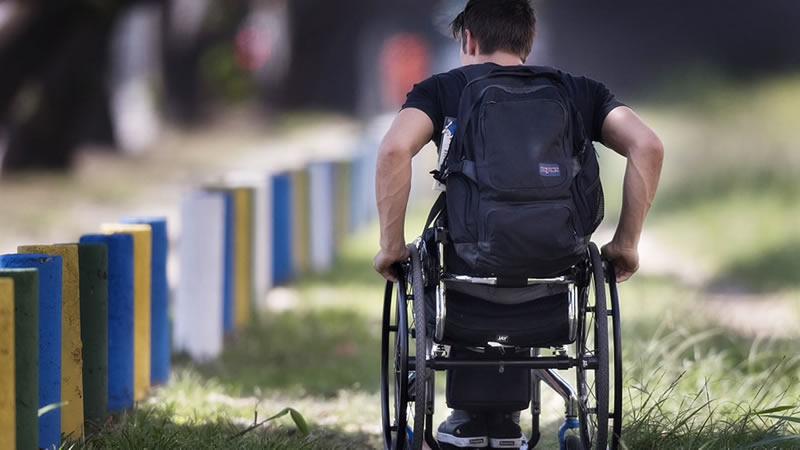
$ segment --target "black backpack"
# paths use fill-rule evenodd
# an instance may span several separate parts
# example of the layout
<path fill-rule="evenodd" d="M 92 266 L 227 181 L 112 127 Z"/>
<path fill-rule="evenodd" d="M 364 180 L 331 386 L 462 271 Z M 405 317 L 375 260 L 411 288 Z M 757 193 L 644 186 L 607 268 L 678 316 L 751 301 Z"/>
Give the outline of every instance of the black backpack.
<path fill-rule="evenodd" d="M 584 129 L 581 117 L 563 83 L 560 73 L 548 68 L 520 66 L 498 68 L 466 84 L 460 100 L 453 139 L 440 170 L 434 172 L 434 177 L 445 184 L 446 190 L 434 206 L 428 221 L 445 209 L 450 248 L 473 276 L 491 276 L 508 279 L 550 276 L 564 271 L 584 258 L 589 239 L 603 218 L 603 195 L 596 152 Z"/>

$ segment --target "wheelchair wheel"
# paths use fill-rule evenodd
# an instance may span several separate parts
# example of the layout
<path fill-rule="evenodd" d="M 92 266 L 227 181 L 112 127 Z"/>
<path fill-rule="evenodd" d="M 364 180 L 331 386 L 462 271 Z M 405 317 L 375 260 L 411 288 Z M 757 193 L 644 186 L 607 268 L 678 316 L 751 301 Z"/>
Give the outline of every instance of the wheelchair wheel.
<path fill-rule="evenodd" d="M 409 378 L 408 369 L 408 321 L 406 305 L 406 294 L 404 278 L 403 274 L 397 274 L 400 278 L 396 297 L 393 296 L 393 283 L 387 282 L 385 291 L 382 328 L 381 379 L 381 394 L 382 422 L 385 450 L 405 449 L 407 441 L 407 415 Z"/>
<path fill-rule="evenodd" d="M 425 427 L 427 399 L 426 395 L 428 385 L 432 383 L 433 372 L 425 367 L 426 331 L 424 325 L 424 298 L 418 252 L 410 247 L 413 264 L 397 269 L 398 279 L 396 296 L 393 295 L 393 283 L 387 282 L 384 300 L 382 335 L 381 389 L 382 411 L 382 422 L 384 437 L 384 448 L 388 450 L 420 450 L 425 436 Z M 412 359 L 409 355 L 410 339 L 413 335 L 415 342 L 415 355 Z M 419 301 L 414 301 L 414 295 L 418 292 Z M 409 403 L 414 403 L 413 410 L 409 409 Z M 414 365 L 410 368 L 410 361 L 414 361 Z M 406 274 L 405 267 L 411 272 Z"/>
<path fill-rule="evenodd" d="M 581 440 L 586 449 L 606 449 L 608 438 L 609 394 L 609 355 L 606 295 L 605 288 L 605 276 L 599 251 L 594 243 L 589 243 L 590 265 L 590 282 L 581 294 L 582 299 L 577 350 L 577 355 L 580 361 L 577 367 L 578 415 Z"/>

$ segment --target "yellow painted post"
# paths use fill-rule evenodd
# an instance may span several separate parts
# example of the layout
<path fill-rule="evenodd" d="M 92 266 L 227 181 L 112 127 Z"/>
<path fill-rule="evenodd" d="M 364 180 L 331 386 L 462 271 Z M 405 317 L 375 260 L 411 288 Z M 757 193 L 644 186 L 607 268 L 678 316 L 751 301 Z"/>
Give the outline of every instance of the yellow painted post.
<path fill-rule="evenodd" d="M 253 290 L 253 195 L 253 189 L 242 187 L 232 189 L 234 201 L 234 212 L 235 234 L 234 240 L 235 256 L 235 281 L 234 300 L 235 326 L 238 330 L 250 323 L 252 312 Z"/>
<path fill-rule="evenodd" d="M 14 280 L 9 278 L 0 278 L 0 449 L 16 449 L 15 371 L 14 308 Z"/>
<path fill-rule="evenodd" d="M 61 433 L 73 439 L 81 439 L 84 433 L 83 386 L 83 364 L 80 319 L 80 300 L 78 250 L 76 244 L 61 244 L 57 245 L 27 245 L 18 247 L 18 252 L 24 254 L 41 254 L 62 256 L 62 312 L 61 341 L 62 345 L 61 360 L 61 401 L 67 403 L 61 410 Z"/>
<path fill-rule="evenodd" d="M 132 234 L 134 242 L 134 400 L 140 400 L 144 398 L 150 388 L 151 358 L 151 248 L 152 232 L 149 225 L 122 224 L 102 224 L 101 231 L 108 234 Z"/>
<path fill-rule="evenodd" d="M 292 249 L 294 265 L 293 276 L 297 276 L 308 270 L 310 264 L 309 257 L 309 188 L 308 173 L 307 169 L 303 168 L 292 173 L 292 222 L 291 226 L 292 230 Z"/>

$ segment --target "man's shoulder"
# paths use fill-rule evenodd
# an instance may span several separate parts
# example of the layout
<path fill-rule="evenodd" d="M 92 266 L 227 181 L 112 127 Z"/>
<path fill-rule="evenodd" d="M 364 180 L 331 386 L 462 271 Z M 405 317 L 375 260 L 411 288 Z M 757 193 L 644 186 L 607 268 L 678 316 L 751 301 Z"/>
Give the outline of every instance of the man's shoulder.
<path fill-rule="evenodd" d="M 478 64 L 473 66 L 465 66 L 457 67 L 445 72 L 442 72 L 432 75 L 429 79 L 445 83 L 453 83 L 466 84 L 470 78 L 474 78 L 481 69 Z"/>

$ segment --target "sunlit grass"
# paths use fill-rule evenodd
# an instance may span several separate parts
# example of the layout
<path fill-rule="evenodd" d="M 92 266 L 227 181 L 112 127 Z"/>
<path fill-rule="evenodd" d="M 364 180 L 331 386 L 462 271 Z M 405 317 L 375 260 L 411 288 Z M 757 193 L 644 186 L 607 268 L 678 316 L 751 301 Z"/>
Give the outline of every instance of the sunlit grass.
<path fill-rule="evenodd" d="M 373 249 L 364 238 L 374 235 L 374 227 L 350 239 L 334 278 L 329 275 L 300 279 L 295 307 L 286 312 L 267 312 L 258 325 L 246 331 L 230 344 L 219 361 L 199 366 L 179 361 L 172 381 L 139 406 L 139 412 L 123 416 L 87 443 L 91 449 L 106 446 L 129 448 L 127 442 L 137 445 L 178 442 L 237 448 L 377 448 L 380 444 L 378 376 L 380 306 L 383 283 L 376 276 L 350 277 L 348 272 L 371 261 Z M 800 394 L 800 359 L 791 340 L 744 337 L 709 324 L 707 319 L 696 314 L 695 304 L 703 294 L 665 279 L 643 277 L 621 285 L 625 371 L 625 441 L 627 448 L 731 448 L 795 434 Z M 299 436 L 290 420 L 279 420 L 232 441 L 234 435 L 287 406 L 297 408 L 311 425 L 311 437 Z M 543 449 L 553 445 L 564 404 L 546 389 L 545 396 Z M 447 415 L 441 392 L 437 400 L 437 420 Z M 775 441 L 768 447 L 783 448 L 800 445 L 800 441 Z M 757 412 L 785 406 L 791 407 L 762 414 Z"/>

